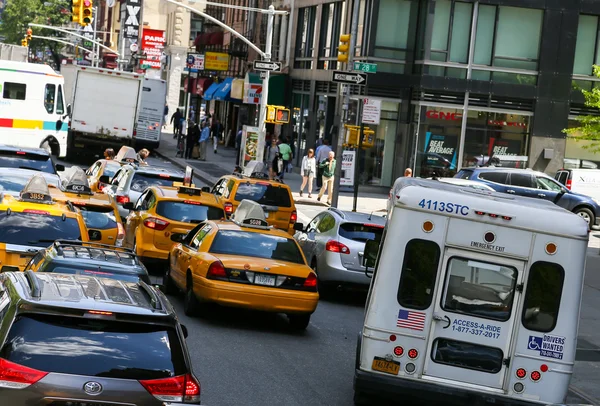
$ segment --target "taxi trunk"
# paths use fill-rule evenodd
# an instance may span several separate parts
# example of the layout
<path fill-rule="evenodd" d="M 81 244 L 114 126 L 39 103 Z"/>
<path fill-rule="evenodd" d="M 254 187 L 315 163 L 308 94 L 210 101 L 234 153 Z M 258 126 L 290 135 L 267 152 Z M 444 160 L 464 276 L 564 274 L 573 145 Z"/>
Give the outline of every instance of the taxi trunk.
<path fill-rule="evenodd" d="M 73 203 L 80 209 L 88 231 L 88 236 L 90 241 L 96 242 L 108 245 L 118 245 L 119 241 L 119 237 L 123 238 L 123 228 L 112 205 L 107 205 L 103 206 L 99 205 L 81 204 Z"/>

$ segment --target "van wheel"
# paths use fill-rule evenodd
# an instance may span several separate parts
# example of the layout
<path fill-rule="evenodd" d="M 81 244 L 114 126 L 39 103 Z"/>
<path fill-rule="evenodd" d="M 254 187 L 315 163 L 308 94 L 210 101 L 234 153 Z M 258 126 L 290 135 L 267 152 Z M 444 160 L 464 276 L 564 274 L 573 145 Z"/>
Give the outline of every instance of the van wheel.
<path fill-rule="evenodd" d="M 295 330 L 305 330 L 308 326 L 310 322 L 311 315 L 309 314 L 307 315 L 288 315 L 289 322 L 291 327 Z"/>
<path fill-rule="evenodd" d="M 188 273 L 186 284 L 186 289 L 184 301 L 184 312 L 187 316 L 192 317 L 198 315 L 199 311 L 200 304 L 193 291 L 193 281 L 192 276 Z"/>
<path fill-rule="evenodd" d="M 595 218 L 593 213 L 589 209 L 585 208 L 579 208 L 575 210 L 575 214 L 579 215 L 581 217 L 588 223 L 589 229 L 592 229 L 592 227 L 595 223 Z"/>
<path fill-rule="evenodd" d="M 162 283 L 164 291 L 167 295 L 176 295 L 177 293 L 177 289 L 170 275 L 170 258 L 168 263 L 167 268 L 163 277 L 163 283 Z"/>

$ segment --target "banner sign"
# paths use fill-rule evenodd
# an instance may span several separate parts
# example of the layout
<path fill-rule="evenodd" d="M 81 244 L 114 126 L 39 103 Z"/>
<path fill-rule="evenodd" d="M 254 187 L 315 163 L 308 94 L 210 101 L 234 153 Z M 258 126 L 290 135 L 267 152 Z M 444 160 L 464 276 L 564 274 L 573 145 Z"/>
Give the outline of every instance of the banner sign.
<path fill-rule="evenodd" d="M 516 140 L 498 139 L 491 137 L 488 150 L 488 156 L 491 157 L 500 155 L 501 156 L 513 155 L 514 156 L 521 155 L 521 140 Z"/>
<path fill-rule="evenodd" d="M 356 165 L 356 151 L 352 150 L 344 150 L 342 156 L 340 186 L 353 187 L 354 185 L 354 181 Z"/>
<path fill-rule="evenodd" d="M 139 27 L 140 25 L 139 20 L 141 16 L 141 0 L 126 0 L 125 7 L 125 17 L 123 27 L 123 32 L 124 38 L 133 39 L 139 39 Z"/>
<path fill-rule="evenodd" d="M 427 132 L 426 135 L 425 149 L 426 157 L 426 162 L 428 166 L 445 167 L 456 168 L 457 154 L 457 145 L 458 137 L 455 135 L 437 135 Z"/>
<path fill-rule="evenodd" d="M 229 68 L 229 54 L 224 53 L 210 52 L 206 52 L 204 58 L 205 70 L 214 71 L 227 71 Z"/>
<path fill-rule="evenodd" d="M 186 65 L 187 66 L 183 69 L 186 71 L 194 73 L 205 70 L 204 69 L 205 62 L 204 55 L 202 54 L 189 54 L 187 58 Z"/>
<path fill-rule="evenodd" d="M 161 60 L 165 44 L 165 31 L 161 30 L 143 28 L 142 45 L 142 51 L 147 57 L 141 61 L 141 66 L 146 68 L 159 69 L 161 68 Z"/>

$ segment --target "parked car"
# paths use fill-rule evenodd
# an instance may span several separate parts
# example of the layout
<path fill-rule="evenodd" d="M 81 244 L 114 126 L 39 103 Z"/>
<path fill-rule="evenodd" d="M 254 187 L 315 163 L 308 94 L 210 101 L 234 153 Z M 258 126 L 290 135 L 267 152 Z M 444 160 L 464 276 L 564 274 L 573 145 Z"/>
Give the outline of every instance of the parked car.
<path fill-rule="evenodd" d="M 591 227 L 600 223 L 600 200 L 571 191 L 551 177 L 544 173 L 526 169 L 494 168 L 464 168 L 454 178 L 474 180 L 487 184 L 495 190 L 501 192 L 533 198 L 548 200 L 584 218 Z"/>
<path fill-rule="evenodd" d="M 336 208 L 330 208 L 318 214 L 306 227 L 303 231 L 298 231 L 294 236 L 300 245 L 309 264 L 317 274 L 321 293 L 326 287 L 343 286 L 355 286 L 367 288 L 370 283 L 370 278 L 366 276 L 363 264 L 363 254 L 366 240 L 381 240 L 386 221 L 384 217 L 371 214 L 343 211 Z"/>
<path fill-rule="evenodd" d="M 600 200 L 600 170 L 596 169 L 560 169 L 555 175 L 555 179 L 573 192 L 582 194 Z"/>

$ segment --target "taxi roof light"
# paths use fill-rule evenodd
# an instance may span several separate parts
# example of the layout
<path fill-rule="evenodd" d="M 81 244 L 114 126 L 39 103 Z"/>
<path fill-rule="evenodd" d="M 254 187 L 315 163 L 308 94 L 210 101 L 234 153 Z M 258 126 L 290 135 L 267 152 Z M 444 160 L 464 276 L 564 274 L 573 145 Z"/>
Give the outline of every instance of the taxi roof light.
<path fill-rule="evenodd" d="M 181 186 L 179 187 L 178 188 L 178 193 L 182 194 L 186 194 L 190 196 L 201 196 L 202 192 L 201 188 L 197 188 L 186 186 Z"/>
<path fill-rule="evenodd" d="M 44 176 L 40 174 L 35 174 L 29 181 L 25 186 L 21 192 L 20 195 L 21 200 L 30 202 L 52 204 L 52 198 L 48 186 L 47 182 Z"/>
<path fill-rule="evenodd" d="M 269 228 L 264 211 L 261 205 L 254 201 L 243 199 L 240 203 L 237 209 L 231 218 L 233 222 L 241 226 L 265 229 Z"/>
<path fill-rule="evenodd" d="M 80 194 L 85 194 L 94 195 L 89 185 L 89 181 L 85 172 L 81 167 L 73 166 L 67 170 L 69 173 L 64 177 L 63 186 L 67 192 L 70 192 Z"/>

